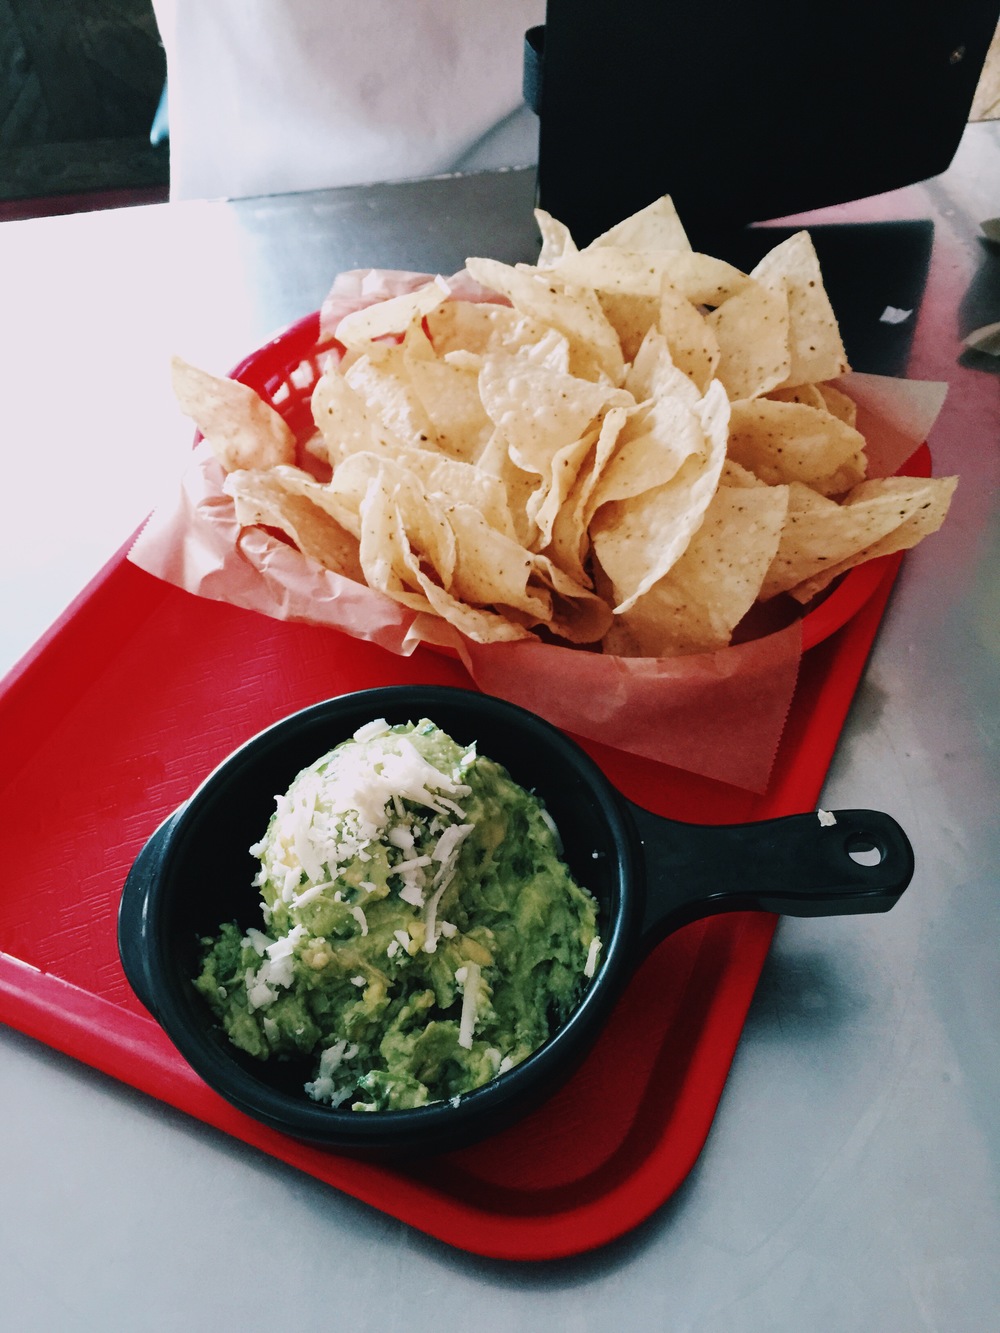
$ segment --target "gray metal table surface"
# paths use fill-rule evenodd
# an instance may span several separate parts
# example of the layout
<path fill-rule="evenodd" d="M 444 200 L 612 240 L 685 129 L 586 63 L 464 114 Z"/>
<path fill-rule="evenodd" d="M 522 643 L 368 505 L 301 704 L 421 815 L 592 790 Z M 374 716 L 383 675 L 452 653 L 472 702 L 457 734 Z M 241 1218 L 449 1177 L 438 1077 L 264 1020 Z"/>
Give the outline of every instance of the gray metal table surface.
<path fill-rule="evenodd" d="M 1000 215 L 1000 124 L 971 125 L 952 168 L 929 183 L 799 219 L 812 223 L 929 219 L 935 224 L 930 269 L 913 329 L 907 374 L 951 384 L 931 441 L 936 471 L 962 476 L 946 529 L 907 558 L 825 786 L 823 804 L 887 808 L 912 833 L 918 872 L 902 903 L 872 932 L 861 918 L 780 922 L 706 1147 L 681 1189 L 641 1227 L 593 1254 L 536 1265 L 490 1261 L 450 1248 L 9 1029 L 0 1029 L 0 1326 L 14 1330 L 371 1329 L 453 1330 L 479 1319 L 498 1329 L 597 1330 L 627 1325 L 704 1333 L 774 1330 L 979 1330 L 996 1326 L 1000 1307 L 1000 964 L 998 709 L 1000 678 L 1000 378 L 996 361 L 961 349 L 968 327 L 1000 320 L 1000 252 L 979 235 L 982 220 Z M 535 245 L 531 172 L 513 172 L 228 203 L 175 204 L 0 225 L 0 405 L 6 505 L 0 532 L 0 669 L 9 668 L 175 482 L 191 433 L 172 405 L 166 364 L 172 351 L 222 372 L 277 328 L 316 307 L 337 270 L 368 265 L 454 271 L 469 252 L 530 259 Z"/>

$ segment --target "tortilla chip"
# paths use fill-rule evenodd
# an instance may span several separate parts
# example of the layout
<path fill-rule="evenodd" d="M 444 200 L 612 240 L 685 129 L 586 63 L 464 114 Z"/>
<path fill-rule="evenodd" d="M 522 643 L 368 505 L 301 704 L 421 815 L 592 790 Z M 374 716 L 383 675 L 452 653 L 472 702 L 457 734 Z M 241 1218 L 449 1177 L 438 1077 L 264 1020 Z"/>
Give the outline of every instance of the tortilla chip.
<path fill-rule="evenodd" d="M 407 445 L 427 446 L 436 443 L 436 432 L 410 377 L 405 346 L 401 344 L 375 344 L 344 371 L 347 382 L 364 403 L 368 413 L 379 420 L 384 432 Z"/>
<path fill-rule="evenodd" d="M 473 461 L 481 452 L 492 432 L 493 427 L 484 409 L 479 392 L 477 369 L 455 365 L 431 355 L 415 354 L 408 345 L 403 352 L 404 364 L 409 374 L 410 385 L 426 416 L 435 445 L 452 458 Z"/>
<path fill-rule="evenodd" d="M 448 300 L 424 316 L 424 327 L 437 355 L 444 358 L 454 351 L 472 357 L 494 350 L 516 351 L 520 347 L 537 343 L 548 330 L 548 325 L 532 320 L 508 305 L 495 302 L 479 302 Z"/>
<path fill-rule="evenodd" d="M 634 251 L 665 250 L 691 250 L 690 242 L 670 196 L 664 195 L 621 221 L 592 241 L 587 249 L 613 246 Z"/>
<path fill-rule="evenodd" d="M 535 560 L 536 577 L 540 583 L 550 589 L 552 596 L 552 616 L 547 628 L 556 636 L 575 644 L 591 644 L 599 642 L 609 630 L 613 619 L 611 609 L 604 599 L 589 589 L 581 586 L 544 555 L 536 555 Z"/>
<path fill-rule="evenodd" d="M 825 409 L 851 427 L 856 427 L 857 421 L 857 406 L 854 400 L 835 386 L 828 383 L 821 383 L 814 386 L 822 398 Z"/>
<path fill-rule="evenodd" d="M 387 427 L 378 411 L 372 409 L 364 398 L 336 367 L 326 371 L 316 383 L 311 400 L 312 414 L 323 445 L 322 451 L 313 444 L 313 452 L 318 453 L 334 466 L 352 453 L 376 451 L 394 454 L 404 451 L 409 447 Z"/>
<path fill-rule="evenodd" d="M 750 280 L 747 275 L 727 261 L 696 251 L 667 250 L 648 256 L 648 266 L 651 272 L 650 290 L 662 291 L 664 280 L 693 305 L 715 309 L 745 288 Z"/>
<path fill-rule="evenodd" d="M 675 362 L 672 348 L 666 335 L 653 325 L 647 332 L 625 377 L 624 387 L 640 405 L 658 398 L 677 396 L 689 405 L 696 403 L 703 395 L 694 380 Z"/>
<path fill-rule="evenodd" d="M 417 322 L 450 297 L 450 288 L 443 278 L 438 277 L 413 291 L 407 292 L 352 312 L 340 320 L 335 329 L 336 339 L 345 347 L 351 349 L 365 348 L 371 343 L 381 338 L 403 334 L 410 325 Z"/>
<path fill-rule="evenodd" d="M 827 402 L 819 387 L 813 384 L 805 384 L 797 386 L 777 388 L 768 392 L 766 396 L 769 400 L 776 401 L 802 404 L 817 410 L 827 410 Z"/>
<path fill-rule="evenodd" d="M 486 413 L 510 443 L 511 455 L 519 468 L 547 479 L 551 476 L 553 461 L 559 450 L 580 440 L 607 407 L 631 402 L 631 396 L 605 382 L 593 382 L 536 365 L 528 357 L 494 354 L 485 359 L 479 377 L 479 390 Z"/>
<path fill-rule="evenodd" d="M 521 625 L 494 612 L 465 604 L 440 586 L 423 569 L 420 557 L 411 545 L 400 509 L 394 504 L 391 492 L 377 475 L 372 477 L 359 510 L 361 533 L 360 558 L 367 584 L 417 613 L 439 617 L 475 643 L 510 641 L 528 637 L 529 631 Z"/>
<path fill-rule="evenodd" d="M 790 365 L 784 383 L 790 385 L 820 382 L 836 378 L 850 369 L 837 321 L 824 286 L 818 258 L 811 238 L 807 231 L 799 231 L 772 249 L 753 269 L 751 276 L 774 292 L 783 294 L 788 304 Z"/>
<path fill-rule="evenodd" d="M 597 379 L 604 375 L 614 385 L 620 384 L 624 374 L 624 362 L 618 337 L 605 315 L 593 290 L 567 283 L 554 274 L 512 267 L 495 260 L 471 257 L 465 265 L 473 278 L 484 286 L 505 296 L 515 308 L 562 333 L 570 344 L 573 373 L 583 378 Z"/>
<path fill-rule="evenodd" d="M 728 486 L 745 488 L 756 487 L 766 487 L 767 483 L 763 482 L 751 472 L 731 458 L 727 456 L 720 477 L 720 486 Z"/>
<path fill-rule="evenodd" d="M 537 527 L 528 516 L 533 494 L 542 484 L 540 476 L 523 470 L 513 461 L 506 433 L 496 430 L 478 460 L 477 467 L 483 472 L 497 479 L 503 487 L 516 538 L 523 545 L 529 549 L 535 549 L 537 540 Z"/>
<path fill-rule="evenodd" d="M 669 481 L 628 500 L 610 502 L 599 507 L 590 528 L 595 556 L 613 587 L 616 614 L 622 614 L 669 571 L 683 553 L 699 525 L 717 487 L 725 456 L 729 405 L 721 385 L 715 381 L 696 409 L 704 439 L 703 449 L 690 455 Z"/>
<path fill-rule="evenodd" d="M 596 440 L 590 446 L 564 502 L 555 515 L 545 552 L 555 564 L 581 586 L 589 588 L 592 582 L 586 563 L 590 548 L 589 524 L 599 503 L 594 497 L 595 490 L 616 447 L 618 438 L 627 418 L 626 408 L 611 408 L 605 415 Z"/>
<path fill-rule="evenodd" d="M 658 296 L 623 292 L 597 291 L 598 299 L 604 313 L 618 336 L 625 362 L 633 361 L 649 329 L 656 325 L 660 311 L 660 301 Z"/>
<path fill-rule="evenodd" d="M 235 470 L 227 475 L 223 489 L 234 501 L 237 520 L 242 527 L 264 526 L 284 533 L 303 554 L 331 571 L 361 582 L 363 577 L 358 551 L 358 541 L 332 514 L 319 507 L 305 494 L 293 491 L 284 483 L 279 469 L 262 470 Z"/>
<path fill-rule="evenodd" d="M 536 565 L 533 555 L 513 539 L 497 532 L 474 506 L 459 503 L 448 506 L 447 517 L 456 538 L 456 563 L 449 590 L 460 600 L 473 605 L 511 607 L 520 611 L 534 623 L 548 623 L 552 613 L 551 598 L 529 585 Z"/>
<path fill-rule="evenodd" d="M 502 534 L 516 540 L 515 524 L 504 482 L 481 466 L 449 458 L 432 451 L 410 451 L 403 460 L 408 470 L 418 478 L 426 494 L 437 499 L 446 507 L 453 502 L 474 506 L 489 524 Z"/>
<path fill-rule="evenodd" d="M 704 431 L 697 400 L 692 402 L 679 395 L 661 394 L 642 407 L 628 413 L 617 437 L 615 449 L 594 484 L 590 505 L 591 513 L 604 504 L 627 501 L 670 482 L 689 458 L 704 453 Z"/>
<path fill-rule="evenodd" d="M 641 596 L 629 610 L 617 617 L 603 644 L 603 651 L 631 656 L 662 657 L 714 651 L 730 643 L 733 631 L 754 604 L 763 579 L 776 553 L 788 504 L 788 487 L 719 488 L 688 546 L 669 572 Z"/>
<path fill-rule="evenodd" d="M 752 398 L 766 393 L 787 379 L 790 363 L 788 344 L 789 316 L 787 303 L 781 293 L 772 291 L 748 278 L 743 286 L 720 303 L 706 318 L 720 350 L 715 373 L 725 386 L 731 400 Z"/>
<path fill-rule="evenodd" d="M 449 587 L 457 558 L 454 534 L 447 520 L 445 503 L 435 496 L 428 495 L 419 477 L 402 462 L 374 453 L 359 453 L 350 456 L 336 469 L 330 482 L 324 489 L 326 500 L 338 513 L 345 511 L 357 515 L 357 534 L 361 542 L 361 559 L 364 566 L 366 549 L 370 560 L 375 557 L 369 536 L 367 547 L 363 527 L 363 512 L 366 501 L 374 510 L 389 506 L 398 516 L 398 523 L 388 526 L 385 531 L 404 530 L 408 539 L 405 550 L 397 544 L 394 548 L 394 575 L 405 582 L 409 566 L 404 551 L 413 551 L 432 568 L 438 582 L 445 588 Z"/>
<path fill-rule="evenodd" d="M 825 496 L 843 494 L 864 479 L 866 468 L 864 436 L 836 417 L 801 403 L 759 399 L 733 403 L 730 426 L 729 456 L 769 485 L 802 482 Z"/>
<path fill-rule="evenodd" d="M 576 251 L 577 247 L 568 228 L 545 210 L 536 207 L 534 214 L 541 237 L 541 247 L 537 263 L 539 267 L 546 267 L 554 263 L 567 254 Z"/>
<path fill-rule="evenodd" d="M 296 455 L 295 437 L 281 415 L 251 388 L 234 379 L 215 376 L 175 356 L 171 363 L 173 391 L 183 412 L 192 418 L 225 471 L 264 469 L 279 464 L 294 463 Z"/>
<path fill-rule="evenodd" d="M 906 548 L 941 525 L 955 486 L 955 478 L 915 478 L 901 477 L 862 482 L 839 504 L 796 482 L 791 485 L 787 521 L 774 559 L 759 594 L 762 601 L 789 590 L 801 601 L 809 600 L 841 573 L 875 555 Z"/>
<path fill-rule="evenodd" d="M 868 481 L 855 488 L 840 506 L 849 514 L 859 509 L 878 517 L 885 505 L 895 510 L 896 524 L 884 535 L 792 588 L 791 595 L 804 604 L 827 588 L 834 579 L 858 565 L 879 557 L 910 549 L 941 527 L 946 517 L 958 478 L 950 477 L 924 479 L 897 477 Z M 873 521 L 869 535 L 880 526 Z"/>
<path fill-rule="evenodd" d="M 711 324 L 686 297 L 666 281 L 661 288 L 657 328 L 666 340 L 674 364 L 691 380 L 701 393 L 705 392 L 719 365 L 721 353 L 717 335 Z"/>

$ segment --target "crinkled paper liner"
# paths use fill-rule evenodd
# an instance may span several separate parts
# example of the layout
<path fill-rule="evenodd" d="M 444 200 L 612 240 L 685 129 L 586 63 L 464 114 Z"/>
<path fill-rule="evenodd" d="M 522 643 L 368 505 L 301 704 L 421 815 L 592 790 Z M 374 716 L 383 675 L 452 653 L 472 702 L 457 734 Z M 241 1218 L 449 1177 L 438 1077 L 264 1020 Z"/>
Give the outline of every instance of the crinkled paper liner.
<path fill-rule="evenodd" d="M 151 574 L 199 596 L 224 601 L 279 619 L 328 626 L 405 657 L 423 643 L 456 653 L 479 689 L 528 708 L 577 736 L 755 792 L 765 792 L 794 692 L 803 649 L 799 622 L 763 638 L 705 654 L 663 659 L 624 658 L 532 640 L 487 644 L 474 643 L 434 617 L 417 615 L 380 593 L 327 570 L 262 529 L 238 529 L 232 502 L 222 489 L 224 473 L 204 441 L 196 446 L 177 495 L 156 508 L 132 547 L 128 559 Z M 859 404 L 859 426 L 869 441 L 870 476 L 888 475 L 898 469 L 924 439 L 942 404 L 945 385 L 851 374 L 839 383 Z M 387 291 L 377 271 L 359 302 L 361 281 L 354 280 L 354 305 Z"/>

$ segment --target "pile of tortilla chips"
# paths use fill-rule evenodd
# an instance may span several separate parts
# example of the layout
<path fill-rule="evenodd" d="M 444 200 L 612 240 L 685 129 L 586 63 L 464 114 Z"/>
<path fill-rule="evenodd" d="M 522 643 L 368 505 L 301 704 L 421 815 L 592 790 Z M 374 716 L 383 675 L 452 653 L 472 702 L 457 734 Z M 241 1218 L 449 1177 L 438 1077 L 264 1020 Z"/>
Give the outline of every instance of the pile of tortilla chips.
<path fill-rule="evenodd" d="M 311 394 L 316 433 L 301 446 L 277 410 L 244 385 L 174 362 L 175 391 L 225 469 L 239 524 L 273 530 L 324 568 L 365 584 L 417 613 L 439 618 L 475 643 L 531 638 L 629 657 L 671 657 L 725 648 L 753 606 L 785 593 L 806 604 L 846 570 L 872 557 L 911 547 L 945 520 L 955 478 L 866 478 L 865 440 L 856 427 L 854 403 L 834 382 L 849 368 L 810 237 L 801 231 L 778 245 L 749 274 L 692 248 L 668 198 L 661 199 L 579 250 L 563 225 L 539 210 L 543 246 L 535 266 L 471 257 L 461 278 L 474 300 L 440 277 L 344 316 L 334 332 L 343 353 L 327 363 Z"/>

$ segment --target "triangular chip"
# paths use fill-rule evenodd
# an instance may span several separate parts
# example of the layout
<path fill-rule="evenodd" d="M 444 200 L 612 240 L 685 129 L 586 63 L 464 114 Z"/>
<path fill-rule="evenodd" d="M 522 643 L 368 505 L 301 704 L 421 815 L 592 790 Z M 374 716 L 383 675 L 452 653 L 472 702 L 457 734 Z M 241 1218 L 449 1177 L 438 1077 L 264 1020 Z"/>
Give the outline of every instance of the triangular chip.
<path fill-rule="evenodd" d="M 560 331 L 569 341 L 574 361 L 573 372 L 587 379 L 605 376 L 614 384 L 620 383 L 624 373 L 624 362 L 618 337 L 605 315 L 594 292 L 586 288 L 568 284 L 554 274 L 544 273 L 528 268 L 515 268 L 492 259 L 470 258 L 465 265 L 473 278 L 484 286 L 505 296 L 517 310 Z"/>
<path fill-rule="evenodd" d="M 729 456 L 769 485 L 801 482 L 828 496 L 843 494 L 864 479 L 866 470 L 865 439 L 860 433 L 824 409 L 817 409 L 801 403 L 758 399 L 733 403 L 730 423 Z"/>
<path fill-rule="evenodd" d="M 691 250 L 691 245 L 670 195 L 664 195 L 621 221 L 592 241 L 587 248 L 598 248 L 612 246 L 639 251 L 658 250 Z"/>
<path fill-rule="evenodd" d="M 666 340 L 673 362 L 693 383 L 701 393 L 705 392 L 719 365 L 721 352 L 716 332 L 696 306 L 668 282 L 664 282 L 660 294 L 657 327 Z"/>
<path fill-rule="evenodd" d="M 436 357 L 412 353 L 406 346 L 403 354 L 411 388 L 421 404 L 431 427 L 433 441 L 437 447 L 452 458 L 472 461 L 478 456 L 491 434 L 493 427 L 483 407 L 479 391 L 477 368 L 454 365 Z"/>
<path fill-rule="evenodd" d="M 313 391 L 311 402 L 313 417 L 323 443 L 322 454 L 332 466 L 353 453 L 373 450 L 394 453 L 406 450 L 408 446 L 388 428 L 377 409 L 370 409 L 364 397 L 347 381 L 338 367 L 326 371 L 318 380 Z"/>
<path fill-rule="evenodd" d="M 543 268 L 551 265 L 568 253 L 574 252 L 577 248 L 568 227 L 543 209 L 535 208 L 534 214 L 541 238 L 541 246 L 537 265 Z"/>
<path fill-rule="evenodd" d="M 622 614 L 672 568 L 698 528 L 716 490 L 725 457 L 729 405 L 721 385 L 716 380 L 695 410 L 704 436 L 704 448 L 687 459 L 670 481 L 629 500 L 606 503 L 596 512 L 590 531 L 595 555 L 612 584 L 617 613 Z"/>
<path fill-rule="evenodd" d="M 793 385 L 834 379 L 848 370 L 849 366 L 838 323 L 825 289 L 814 245 L 807 231 L 799 231 L 772 249 L 753 269 L 750 275 L 776 293 L 783 293 L 788 303 L 790 364 L 784 383 Z"/>
<path fill-rule="evenodd" d="M 370 343 L 384 337 L 403 334 L 414 321 L 422 318 L 449 298 L 451 290 L 444 278 L 437 277 L 416 290 L 392 297 L 352 312 L 340 320 L 336 327 L 335 336 L 343 346 L 351 349 L 364 348 Z"/>
<path fill-rule="evenodd" d="M 603 468 L 599 479 L 595 483 L 590 501 L 591 512 L 606 503 L 627 501 L 670 482 L 689 459 L 704 452 L 704 432 L 697 399 L 693 403 L 679 395 L 663 394 L 628 414 L 618 435 L 614 452 Z"/>
<path fill-rule="evenodd" d="M 752 398 L 766 393 L 787 379 L 790 362 L 788 347 L 788 307 L 783 295 L 749 279 L 745 284 L 712 310 L 706 320 L 719 347 L 719 358 L 715 373 L 725 386 L 731 400 Z"/>
<path fill-rule="evenodd" d="M 323 490 L 334 512 L 352 511 L 359 515 L 359 536 L 362 546 L 362 562 L 365 550 L 371 550 L 370 541 L 367 546 L 363 526 L 363 509 L 365 502 L 389 505 L 398 515 L 411 549 L 432 568 L 437 579 L 444 588 L 449 586 L 456 560 L 454 535 L 447 521 L 444 503 L 436 497 L 428 495 L 418 476 L 399 461 L 381 455 L 360 453 L 349 456 L 334 472 L 331 482 Z M 406 576 L 398 564 L 396 570 L 398 578 Z M 316 503 L 323 503 L 325 498 L 315 493 Z M 385 499 L 374 499 L 376 493 L 384 493 Z M 397 550 L 397 559 L 402 560 L 402 554 Z"/>
<path fill-rule="evenodd" d="M 281 415 L 252 388 L 234 379 L 212 375 L 175 356 L 171 363 L 173 390 L 182 411 L 192 418 L 223 468 L 228 472 L 243 469 L 265 469 L 274 465 L 294 463 L 296 455 L 295 437 Z"/>
<path fill-rule="evenodd" d="M 858 509 L 873 519 L 867 536 L 872 536 L 881 524 L 876 521 L 886 507 L 893 511 L 894 525 L 887 533 L 791 588 L 792 595 L 801 602 L 807 602 L 827 588 L 833 580 L 849 570 L 872 559 L 910 549 L 941 527 L 947 514 L 957 482 L 957 476 L 938 478 L 918 478 L 898 477 L 868 481 L 856 487 L 840 507 L 852 517 Z"/>
<path fill-rule="evenodd" d="M 714 651 L 730 644 L 734 629 L 754 604 L 762 581 L 777 549 L 788 503 L 788 487 L 722 488 L 715 494 L 686 550 L 668 573 L 649 589 L 628 612 L 618 616 L 604 641 L 604 651 L 631 656 L 662 657 Z"/>
<path fill-rule="evenodd" d="M 590 548 L 589 524 L 598 505 L 594 498 L 594 492 L 615 449 L 618 437 L 627 419 L 626 408 L 611 408 L 604 416 L 597 439 L 591 446 L 577 473 L 574 483 L 554 519 L 545 552 L 556 565 L 582 586 L 591 587 L 592 581 L 586 563 Z"/>
<path fill-rule="evenodd" d="M 426 446 L 435 442 L 435 430 L 421 398 L 411 380 L 406 350 L 404 344 L 376 344 L 351 363 L 345 373 L 346 381 L 364 402 L 369 412 L 379 420 L 383 431 L 409 446 Z"/>
<path fill-rule="evenodd" d="M 241 526 L 264 526 L 284 533 L 303 554 L 329 570 L 358 581 L 364 579 L 358 553 L 358 540 L 331 513 L 315 504 L 307 495 L 289 488 L 281 475 L 283 468 L 261 471 L 237 470 L 228 474 L 224 483 L 224 491 L 233 498 L 237 520 Z"/>
<path fill-rule="evenodd" d="M 581 439 L 607 407 L 632 402 L 631 396 L 605 382 L 588 381 L 540 366 L 520 355 L 493 354 L 484 359 L 479 378 L 479 387 L 483 405 L 490 419 L 509 441 L 513 459 L 521 469 L 550 478 L 554 458 L 560 449 Z"/>
<path fill-rule="evenodd" d="M 492 302 L 476 302 L 454 299 L 442 303 L 424 317 L 424 326 L 437 355 L 444 357 L 456 350 L 468 355 L 480 355 L 490 350 L 516 350 L 520 347 L 538 342 L 546 333 L 548 326 L 530 319 L 509 305 Z"/>
<path fill-rule="evenodd" d="M 449 590 L 459 599 L 473 605 L 504 606 L 515 608 L 536 623 L 547 623 L 551 618 L 551 598 L 544 592 L 530 586 L 535 564 L 534 556 L 514 540 L 491 527 L 477 509 L 468 504 L 454 504 L 448 507 L 447 516 L 456 538 L 456 564 Z"/>

